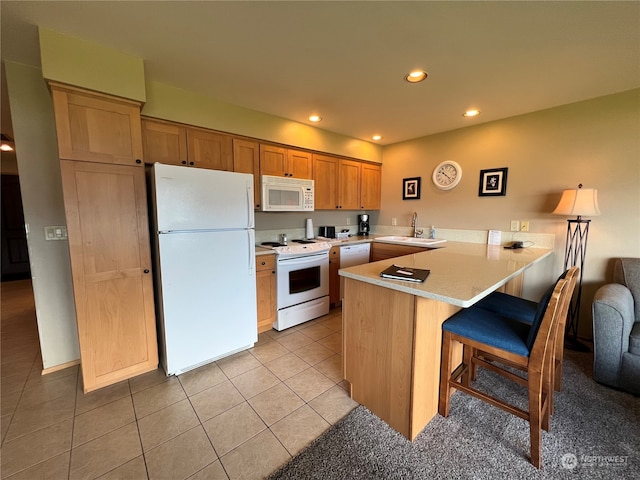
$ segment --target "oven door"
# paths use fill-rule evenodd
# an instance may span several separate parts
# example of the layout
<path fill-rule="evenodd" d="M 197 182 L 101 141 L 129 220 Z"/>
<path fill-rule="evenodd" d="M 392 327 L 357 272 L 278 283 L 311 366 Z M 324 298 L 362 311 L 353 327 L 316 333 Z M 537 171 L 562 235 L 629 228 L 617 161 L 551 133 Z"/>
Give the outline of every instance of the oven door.
<path fill-rule="evenodd" d="M 327 251 L 318 254 L 292 257 L 277 260 L 277 306 L 279 310 L 285 308 L 329 295 L 329 256 Z"/>

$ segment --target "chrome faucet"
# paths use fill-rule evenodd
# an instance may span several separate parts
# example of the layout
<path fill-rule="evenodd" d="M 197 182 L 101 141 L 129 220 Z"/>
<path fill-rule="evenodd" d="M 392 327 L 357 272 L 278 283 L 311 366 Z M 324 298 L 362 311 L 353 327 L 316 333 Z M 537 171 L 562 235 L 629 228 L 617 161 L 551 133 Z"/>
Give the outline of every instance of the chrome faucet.
<path fill-rule="evenodd" d="M 417 226 L 417 216 L 418 216 L 417 212 L 414 212 L 413 215 L 412 219 L 411 226 L 413 229 L 413 237 L 417 238 L 418 237 L 423 234 L 423 229 L 418 229 Z"/>

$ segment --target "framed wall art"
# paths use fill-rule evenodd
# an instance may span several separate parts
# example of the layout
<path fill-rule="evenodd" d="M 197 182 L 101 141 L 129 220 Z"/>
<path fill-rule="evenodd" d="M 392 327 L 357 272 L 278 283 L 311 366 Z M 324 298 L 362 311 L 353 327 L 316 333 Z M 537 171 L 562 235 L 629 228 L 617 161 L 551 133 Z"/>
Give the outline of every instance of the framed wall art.
<path fill-rule="evenodd" d="M 507 178 L 508 168 L 499 168 L 480 170 L 479 192 L 479 196 L 505 196 L 506 194 Z"/>
<path fill-rule="evenodd" d="M 415 177 L 411 178 L 407 178 L 403 179 L 403 200 L 420 199 L 421 177 Z"/>

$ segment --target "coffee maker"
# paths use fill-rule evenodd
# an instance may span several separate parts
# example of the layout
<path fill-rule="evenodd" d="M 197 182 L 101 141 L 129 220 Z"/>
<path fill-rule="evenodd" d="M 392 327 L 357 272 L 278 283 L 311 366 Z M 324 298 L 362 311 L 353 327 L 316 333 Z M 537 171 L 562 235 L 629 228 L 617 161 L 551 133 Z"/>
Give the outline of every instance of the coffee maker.
<path fill-rule="evenodd" d="M 362 215 L 358 215 L 358 235 L 368 235 L 370 231 L 369 219 L 369 215 L 367 214 L 360 214 Z"/>

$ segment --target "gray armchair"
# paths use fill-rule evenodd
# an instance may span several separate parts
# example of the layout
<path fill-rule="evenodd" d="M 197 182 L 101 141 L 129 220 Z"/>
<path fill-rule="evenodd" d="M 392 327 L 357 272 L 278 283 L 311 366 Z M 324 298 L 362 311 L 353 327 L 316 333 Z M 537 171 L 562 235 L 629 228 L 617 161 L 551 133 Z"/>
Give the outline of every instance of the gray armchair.
<path fill-rule="evenodd" d="M 598 289 L 594 297 L 593 306 L 594 366 L 593 373 L 594 379 L 600 383 L 621 389 L 640 396 L 640 258 L 620 258 L 615 260 L 614 269 L 614 283 L 607 284 Z"/>

